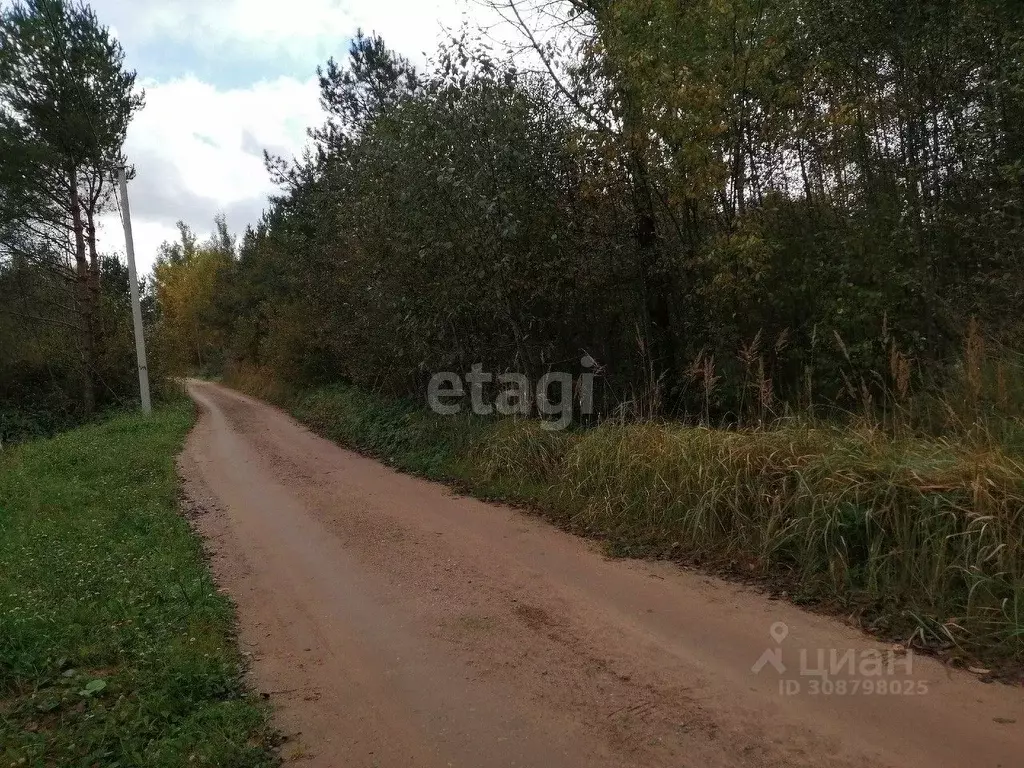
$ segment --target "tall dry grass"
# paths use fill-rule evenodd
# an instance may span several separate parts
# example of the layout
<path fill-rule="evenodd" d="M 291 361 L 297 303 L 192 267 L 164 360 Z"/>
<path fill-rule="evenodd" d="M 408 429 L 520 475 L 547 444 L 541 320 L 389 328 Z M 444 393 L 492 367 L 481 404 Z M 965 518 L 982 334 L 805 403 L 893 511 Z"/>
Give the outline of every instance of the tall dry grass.
<path fill-rule="evenodd" d="M 608 540 L 621 553 L 673 557 L 777 581 L 799 599 L 823 600 L 863 613 L 888 631 L 905 633 L 908 639 L 930 647 L 985 649 L 1016 658 L 1024 656 L 1024 463 L 997 449 L 977 449 L 939 440 L 895 439 L 876 429 L 845 430 L 796 426 L 759 430 L 721 430 L 661 423 L 606 425 L 584 433 L 553 435 L 525 422 L 505 422 L 475 446 L 473 460 L 480 482 L 538 502 L 557 521 Z"/>

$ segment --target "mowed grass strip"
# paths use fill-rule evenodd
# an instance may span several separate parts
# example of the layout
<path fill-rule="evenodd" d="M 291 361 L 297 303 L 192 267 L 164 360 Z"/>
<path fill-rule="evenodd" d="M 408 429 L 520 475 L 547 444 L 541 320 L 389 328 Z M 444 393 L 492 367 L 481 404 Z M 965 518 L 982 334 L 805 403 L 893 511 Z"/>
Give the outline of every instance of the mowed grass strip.
<path fill-rule="evenodd" d="M 194 419 L 189 404 L 160 409 L 151 419 L 125 415 L 46 440 L 29 443 L 0 454 L 0 766 L 205 766 L 257 768 L 276 764 L 266 709 L 244 689 L 240 656 L 233 640 L 233 605 L 217 591 L 206 566 L 201 545 L 178 510 L 174 460 Z"/>

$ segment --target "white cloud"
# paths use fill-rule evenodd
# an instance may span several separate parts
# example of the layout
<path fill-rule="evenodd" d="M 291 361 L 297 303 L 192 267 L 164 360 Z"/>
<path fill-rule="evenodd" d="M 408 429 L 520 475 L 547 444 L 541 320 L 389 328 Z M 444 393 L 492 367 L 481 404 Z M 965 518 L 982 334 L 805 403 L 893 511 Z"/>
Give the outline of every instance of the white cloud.
<path fill-rule="evenodd" d="M 479 6 L 469 0 L 377 0 L 373 2 L 353 2 L 353 16 L 359 26 L 367 32 L 380 34 L 390 47 L 400 52 L 418 64 L 423 64 L 423 52 L 432 57 L 438 43 L 445 37 L 444 28 L 456 30 L 464 19 L 478 19 L 485 15 Z"/>
<path fill-rule="evenodd" d="M 457 27 L 464 15 L 480 15 L 483 9 L 475 0 L 289 0 L 285 3 L 275 0 L 137 0 L 129 4 L 119 0 L 93 0 L 102 20 L 116 30 L 120 39 L 130 47 L 157 42 L 187 44 L 207 53 L 242 52 L 254 59 L 285 58 L 314 65 L 330 55 L 342 53 L 345 41 L 353 36 L 358 28 L 379 33 L 394 47 L 411 58 L 422 60 L 421 52 L 433 52 L 443 26 Z"/>
<path fill-rule="evenodd" d="M 148 104 L 131 125 L 125 150 L 138 173 L 129 190 L 140 272 L 149 270 L 160 242 L 176 235 L 174 224 L 180 218 L 202 235 L 212 229 L 212 217 L 219 211 L 227 212 L 230 226 L 239 231 L 257 219 L 268 195 L 274 190 L 256 146 L 290 154 L 299 153 L 305 141 L 305 129 L 322 121 L 315 79 L 300 81 L 288 78 L 258 83 L 246 89 L 220 90 L 191 76 L 165 83 L 145 83 Z M 103 224 L 104 245 L 110 250 L 122 251 L 119 221 L 114 217 Z"/>
<path fill-rule="evenodd" d="M 160 83 L 146 78 L 145 69 L 140 67 L 140 82 L 147 90 L 146 106 L 130 126 L 125 152 L 139 173 L 130 187 L 137 256 L 141 273 L 150 270 L 160 242 L 177 237 L 174 223 L 181 218 L 202 236 L 211 229 L 214 213 L 227 213 L 229 226 L 237 232 L 257 220 L 273 188 L 263 164 L 260 150 L 266 148 L 277 154 L 297 154 L 306 142 L 305 129 L 323 122 L 313 68 L 330 54 L 342 59 L 348 43 L 358 28 L 381 35 L 389 45 L 421 66 L 436 49 L 445 28 L 456 29 L 464 18 L 478 21 L 486 17 L 476 0 L 269 0 L 134 0 L 93 0 L 101 21 L 113 27 L 128 51 L 170 52 L 159 61 L 178 75 Z M 227 82 L 244 82 L 245 62 L 259 62 L 259 72 L 288 72 L 308 66 L 308 80 L 284 76 L 238 88 L 225 88 L 190 75 L 189 57 L 199 55 L 232 71 Z M 115 213 L 104 222 L 101 234 L 106 251 L 124 251 L 120 223 Z"/>
<path fill-rule="evenodd" d="M 300 59 L 310 55 L 319 58 L 325 46 L 336 43 L 353 25 L 349 12 L 336 0 L 288 0 L 287 4 L 272 0 L 220 0 L 216 3 L 205 0 L 177 0 L 154 7 L 142 19 L 142 30 L 145 35 L 167 37 L 192 43 L 202 48 L 215 49 L 224 45 L 242 44 L 250 47 L 250 54 L 259 57 L 272 57 L 287 55 Z"/>
<path fill-rule="evenodd" d="M 221 200 L 230 201 L 265 193 L 270 187 L 262 160 L 251 151 L 253 141 L 264 147 L 278 147 L 295 153 L 304 144 L 306 128 L 321 121 L 316 81 L 312 78 L 304 82 L 288 78 L 258 83 L 246 89 L 222 90 L 191 77 L 166 83 L 147 85 L 147 106 L 132 124 L 126 150 L 130 156 L 171 158 L 185 185 L 195 192 Z"/>

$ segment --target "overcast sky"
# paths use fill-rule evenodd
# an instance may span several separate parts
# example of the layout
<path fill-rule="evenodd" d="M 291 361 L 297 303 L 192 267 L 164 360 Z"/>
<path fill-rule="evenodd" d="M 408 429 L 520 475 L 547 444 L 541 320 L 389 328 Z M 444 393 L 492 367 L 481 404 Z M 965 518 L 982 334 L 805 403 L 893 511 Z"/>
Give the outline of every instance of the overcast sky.
<path fill-rule="evenodd" d="M 223 211 L 233 232 L 257 221 L 272 188 L 262 162 L 262 149 L 288 156 L 299 151 L 305 142 L 305 128 L 321 122 L 314 68 L 332 55 L 341 58 L 357 28 L 381 34 L 389 45 L 420 64 L 443 37 L 442 27 L 457 28 L 466 15 L 481 13 L 473 0 L 138 0 L 90 0 L 102 23 L 110 27 L 125 48 L 128 67 L 135 69 L 146 92 L 146 106 L 130 126 L 125 152 L 139 173 L 130 190 L 136 248 L 140 271 L 149 272 L 161 241 L 176 238 L 175 222 L 182 219 L 203 237 L 212 230 L 212 217 Z M 116 215 L 103 223 L 101 250 L 123 252 L 123 236 Z"/>

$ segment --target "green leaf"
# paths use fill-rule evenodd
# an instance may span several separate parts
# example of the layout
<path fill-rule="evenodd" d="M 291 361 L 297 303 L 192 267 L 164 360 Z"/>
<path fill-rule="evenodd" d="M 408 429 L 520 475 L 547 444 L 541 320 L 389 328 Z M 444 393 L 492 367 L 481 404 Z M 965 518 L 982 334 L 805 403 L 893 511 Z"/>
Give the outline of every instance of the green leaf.
<path fill-rule="evenodd" d="M 105 680 L 100 679 L 96 679 L 89 682 L 81 692 L 80 690 L 80 695 L 90 697 L 100 693 L 107 688 L 107 684 Z"/>

